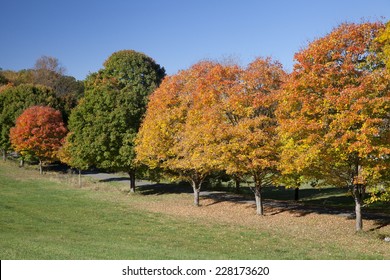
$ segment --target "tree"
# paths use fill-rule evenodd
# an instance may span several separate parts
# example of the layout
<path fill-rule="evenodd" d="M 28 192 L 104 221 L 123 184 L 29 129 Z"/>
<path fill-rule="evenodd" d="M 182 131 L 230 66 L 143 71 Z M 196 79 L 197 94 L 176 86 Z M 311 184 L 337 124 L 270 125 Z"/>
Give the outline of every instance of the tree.
<path fill-rule="evenodd" d="M 27 85 L 33 85 L 37 87 L 45 86 L 54 92 L 61 104 L 61 108 L 59 108 L 62 112 L 65 123 L 67 123 L 71 110 L 76 106 L 78 101 L 84 95 L 84 82 L 76 80 L 74 77 L 64 75 L 65 71 L 65 68 L 61 66 L 57 58 L 44 56 L 37 60 L 34 69 L 30 69 L 18 71 L 17 72 L 9 70 L 0 71 L 0 92 L 12 86 Z M 1 76 L 3 76 L 6 82 L 5 86 L 1 86 L 2 81 Z"/>
<path fill-rule="evenodd" d="M 0 85 L 5 85 L 9 82 L 7 78 L 6 78 L 2 72 L 2 70 L 0 67 Z"/>
<path fill-rule="evenodd" d="M 86 170 L 91 166 L 89 166 L 87 161 L 83 158 L 83 154 L 78 153 L 81 151 L 77 148 L 78 145 L 82 145 L 82 143 L 79 143 L 75 145 L 75 140 L 71 138 L 73 137 L 73 133 L 68 133 L 63 142 L 62 146 L 59 150 L 57 155 L 58 155 L 59 160 L 63 163 L 67 164 L 67 165 L 77 169 L 79 174 L 79 187 L 81 187 L 81 170 Z"/>
<path fill-rule="evenodd" d="M 46 86 L 52 89 L 60 100 L 63 105 L 62 111 L 64 119 L 67 122 L 71 110 L 76 106 L 79 99 L 83 94 L 84 90 L 83 82 L 77 80 L 73 77 L 65 75 L 66 69 L 61 64 L 57 58 L 49 56 L 43 56 L 38 58 L 35 64 L 33 71 L 33 83 Z"/>
<path fill-rule="evenodd" d="M 34 84 L 34 70 L 30 69 L 22 69 L 24 70 L 16 71 L 6 70 L 2 70 L 1 73 L 8 83 L 12 84 L 13 86 L 17 86 L 23 84 Z"/>
<path fill-rule="evenodd" d="M 283 145 L 281 172 L 288 174 L 310 174 L 328 184 L 351 187 L 355 201 L 356 231 L 362 230 L 361 206 L 367 187 L 374 186 L 383 180 L 383 174 L 388 167 L 389 150 L 389 77 L 384 68 L 384 64 L 378 55 L 382 45 L 374 40 L 383 28 L 383 23 L 366 23 L 357 24 L 342 24 L 327 35 L 313 42 L 306 48 L 295 55 L 296 63 L 279 101 L 278 117 L 280 125 L 280 135 Z"/>
<path fill-rule="evenodd" d="M 280 63 L 273 61 L 269 58 L 259 58 L 254 61 L 240 74 L 239 83 L 239 87 L 235 86 L 234 90 L 226 91 L 221 95 L 218 103 L 221 107 L 218 110 L 224 115 L 225 119 L 220 125 L 222 129 L 219 135 L 221 165 L 228 173 L 233 175 L 238 174 L 252 177 L 254 182 L 254 191 L 257 209 L 257 214 L 264 215 L 262 192 L 263 187 L 272 185 L 277 172 L 278 156 L 278 136 L 276 131 L 277 125 L 275 114 L 277 102 L 276 96 L 280 89 L 284 79 L 285 74 Z"/>
<path fill-rule="evenodd" d="M 0 95 L 0 111 L 0 145 L 3 155 L 3 159 L 5 159 L 7 151 L 12 147 L 9 138 L 10 128 L 14 126 L 16 118 L 27 108 L 37 105 L 48 106 L 58 109 L 62 107 L 60 102 L 53 91 L 45 86 L 22 85 L 5 89 Z"/>
<path fill-rule="evenodd" d="M 165 70 L 158 65 L 153 59 L 141 53 L 129 50 L 124 50 L 112 54 L 104 63 L 104 68 L 88 77 L 85 84 L 86 88 L 85 96 L 71 114 L 69 122 L 69 128 L 72 133 L 68 140 L 72 147 L 70 155 L 74 158 L 82 157 L 82 162 L 88 163 L 88 166 L 94 166 L 108 170 L 128 172 L 130 179 L 130 191 L 135 191 L 135 178 L 136 166 L 134 162 L 135 155 L 134 148 L 134 140 L 137 134 L 146 106 L 149 94 L 158 87 L 165 74 Z"/>
<path fill-rule="evenodd" d="M 161 168 L 171 176 L 189 181 L 192 186 L 194 194 L 194 205 L 199 206 L 199 193 L 204 179 L 213 171 L 218 169 L 217 145 L 216 136 L 219 132 L 218 124 L 219 116 L 214 107 L 216 100 L 215 95 L 220 92 L 223 86 L 219 81 L 223 78 L 221 74 L 222 66 L 215 63 L 205 61 L 193 65 L 190 69 L 182 71 L 173 76 L 167 77 L 156 91 L 151 95 L 147 111 L 136 141 L 137 161 L 147 165 L 151 168 Z"/>
<path fill-rule="evenodd" d="M 61 112 L 50 107 L 40 106 L 34 106 L 27 109 L 17 118 L 15 127 L 11 128 L 10 133 L 10 137 L 12 145 L 15 150 L 23 155 L 29 155 L 39 159 L 40 174 L 42 174 L 42 161 L 50 161 L 57 158 L 57 153 L 60 148 L 67 133 L 67 130 L 63 122 Z"/>
<path fill-rule="evenodd" d="M 376 40 L 380 43 L 384 45 L 383 46 L 381 53 L 380 53 L 384 62 L 385 62 L 388 69 L 390 70 L 390 21 L 386 23 L 386 28 L 381 32 Z"/>
<path fill-rule="evenodd" d="M 192 185 L 194 192 L 194 204 L 199 206 L 199 192 L 204 178 L 212 172 L 225 170 L 228 174 L 238 177 L 245 175 L 253 176 L 255 183 L 254 190 L 259 214 L 263 214 L 261 194 L 261 188 L 268 183 L 270 178 L 276 170 L 277 157 L 276 152 L 277 143 L 276 138 L 274 112 L 276 104 L 274 97 L 282 82 L 284 73 L 280 64 L 269 59 L 257 59 L 245 71 L 235 65 L 222 64 L 211 62 L 201 62 L 184 71 L 180 72 L 176 75 L 165 79 L 159 89 L 155 91 L 151 97 L 146 116 L 137 139 L 137 159 L 151 167 L 160 167 L 189 181 Z"/>
<path fill-rule="evenodd" d="M 5 145 L 2 144 L 1 147 L 2 153 L 2 157 L 3 161 L 6 161 L 6 152 Z M 2 140 L 3 136 L 3 127 L 4 125 L 1 121 L 0 123 L 0 141 L 4 141 Z M 0 108 L 4 108 L 4 97 L 1 93 L 0 91 Z"/>
<path fill-rule="evenodd" d="M 386 160 L 388 166 L 382 170 L 381 175 L 382 181 L 380 185 L 371 193 L 371 197 L 368 199 L 368 203 L 379 201 L 385 201 L 389 202 L 390 200 L 390 156 L 388 156 Z M 386 25 L 385 29 L 381 32 L 376 40 L 378 43 L 383 44 L 383 48 L 379 50 L 379 55 L 382 59 L 386 65 L 387 69 L 385 76 L 389 82 L 390 77 L 390 20 Z M 387 131 L 387 135 L 385 132 L 384 137 L 390 138 L 389 132 L 390 130 L 390 117 L 388 113 L 388 117 L 385 119 L 385 123 L 382 127 L 382 131 Z"/>
<path fill-rule="evenodd" d="M 65 74 L 65 67 L 61 66 L 59 61 L 57 58 L 49 56 L 43 56 L 38 58 L 35 64 L 34 68 L 35 72 L 34 71 L 35 77 L 34 82 L 38 84 L 44 85 L 50 87 L 54 89 L 58 79 Z"/>

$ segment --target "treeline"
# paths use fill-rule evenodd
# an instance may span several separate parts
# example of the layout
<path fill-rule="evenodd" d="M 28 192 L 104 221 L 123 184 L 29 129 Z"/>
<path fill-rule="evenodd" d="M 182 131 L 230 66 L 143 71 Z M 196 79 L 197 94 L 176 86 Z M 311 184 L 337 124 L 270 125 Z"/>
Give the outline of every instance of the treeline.
<path fill-rule="evenodd" d="M 59 110 L 62 114 L 64 121 L 67 122 L 72 109 L 77 105 L 78 101 L 84 94 L 84 81 L 78 81 L 73 77 L 65 75 L 65 70 L 56 58 L 46 56 L 42 56 L 37 60 L 33 69 L 29 69 L 18 71 L 0 70 L 0 147 L 3 159 L 5 161 L 7 152 L 13 149 L 10 140 L 10 129 L 15 126 L 16 118 L 25 110 L 32 106 L 38 105 L 51 107 Z"/>
<path fill-rule="evenodd" d="M 389 200 L 390 134 L 390 24 L 385 25 L 381 22 L 343 23 L 325 36 L 314 41 L 295 55 L 295 64 L 292 73 L 286 73 L 280 63 L 270 58 L 257 58 L 245 68 L 230 62 L 202 61 L 172 76 L 165 76 L 165 70 L 150 57 L 136 51 L 120 51 L 111 55 L 97 73 L 90 74 L 85 81 L 83 93 L 76 90 L 69 100 L 79 100 L 76 107 L 72 102 L 67 104 L 55 85 L 9 85 L 10 75 L 0 75 L 0 81 L 4 85 L 0 94 L 1 132 L 1 147 L 4 152 L 11 149 L 25 156 L 38 158 L 40 162 L 58 159 L 67 164 L 80 170 L 96 167 L 108 170 L 128 172 L 130 179 L 130 190 L 135 191 L 135 177 L 142 172 L 161 172 L 169 176 L 189 181 L 194 189 L 194 204 L 199 206 L 199 193 L 203 182 L 208 176 L 220 172 L 228 174 L 237 182 L 252 177 L 258 215 L 263 215 L 262 189 L 266 186 L 284 185 L 296 188 L 306 182 L 350 187 L 355 200 L 356 230 L 362 230 L 361 208 L 366 192 L 370 192 L 370 201 Z M 58 118 L 58 114 L 46 106 L 61 110 L 65 119 Z M 48 72 L 64 77 L 55 67 Z M 38 70 L 46 67 L 36 67 L 34 76 L 40 76 Z M 28 91 L 37 100 L 24 97 Z M 16 106 L 13 115 L 8 111 L 11 106 Z M 43 105 L 24 111 L 34 105 Z M 32 84 L 39 84 L 36 77 Z M 39 81 L 51 81 L 48 77 Z"/>

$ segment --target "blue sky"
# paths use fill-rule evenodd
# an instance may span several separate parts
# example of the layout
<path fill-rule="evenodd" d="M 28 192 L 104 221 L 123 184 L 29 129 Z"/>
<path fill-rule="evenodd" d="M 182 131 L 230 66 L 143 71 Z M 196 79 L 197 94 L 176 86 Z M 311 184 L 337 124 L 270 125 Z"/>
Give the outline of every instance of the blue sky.
<path fill-rule="evenodd" d="M 291 1 L 275 0 L 271 1 L 239 0 L 196 0 L 192 1 L 164 0 L 112 0 L 106 1 L 94 0 L 3 0 L 0 6 L 0 25 L 2 29 L 0 37 L 0 68 L 16 70 L 31 68 L 41 55 L 55 56 L 67 70 L 67 74 L 82 80 L 89 74 L 102 68 L 102 64 L 113 52 L 124 49 L 131 49 L 145 53 L 166 69 L 168 74 L 175 74 L 178 70 L 187 68 L 201 59 L 220 59 L 232 57 L 244 66 L 258 56 L 271 56 L 281 62 L 289 72 L 292 68 L 294 54 L 313 40 L 326 34 L 339 24 L 346 21 L 358 22 L 364 19 L 373 21 L 380 19 L 384 21 L 390 20 L 390 0 L 361 0 Z"/>

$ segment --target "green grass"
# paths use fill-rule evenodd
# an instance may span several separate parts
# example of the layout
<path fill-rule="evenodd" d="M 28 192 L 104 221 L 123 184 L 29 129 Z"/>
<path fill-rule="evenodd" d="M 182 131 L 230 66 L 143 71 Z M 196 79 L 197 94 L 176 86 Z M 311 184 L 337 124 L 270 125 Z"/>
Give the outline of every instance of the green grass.
<path fill-rule="evenodd" d="M 160 213 L 153 213 L 141 210 L 121 200 L 105 199 L 105 193 L 88 189 L 78 189 L 63 182 L 51 180 L 48 176 L 35 176 L 33 171 L 23 171 L 8 164 L 0 163 L 0 259 L 7 259 L 381 259 L 387 257 L 379 252 L 367 250 L 363 246 L 361 250 L 340 247 L 338 244 L 317 241 L 289 235 L 288 232 L 262 230 L 241 226 L 228 225 L 220 223 L 177 218 Z M 154 199 L 153 195 L 139 199 Z M 363 241 L 372 236 L 362 236 Z"/>

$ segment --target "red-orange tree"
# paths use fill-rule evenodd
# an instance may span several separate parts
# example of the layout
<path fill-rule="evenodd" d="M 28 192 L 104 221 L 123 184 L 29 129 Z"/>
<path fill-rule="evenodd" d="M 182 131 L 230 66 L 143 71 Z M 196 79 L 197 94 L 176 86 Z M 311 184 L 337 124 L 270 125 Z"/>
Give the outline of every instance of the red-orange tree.
<path fill-rule="evenodd" d="M 62 145 L 63 140 L 67 133 L 67 130 L 63 122 L 61 112 L 50 107 L 40 106 L 34 106 L 27 109 L 17 118 L 15 127 L 11 128 L 10 133 L 10 137 L 11 143 L 15 151 L 19 152 L 23 155 L 28 155 L 36 158 L 39 160 L 40 172 L 42 175 L 42 162 L 56 159 L 58 151 Z"/>
<path fill-rule="evenodd" d="M 283 146 L 281 157 L 281 169 L 284 174 L 309 174 L 329 184 L 351 187 L 355 201 L 356 223 L 356 230 L 362 230 L 361 207 L 366 187 L 376 185 L 382 180 L 390 152 L 389 121 L 389 79 L 379 55 L 382 46 L 374 39 L 383 28 L 383 23 L 362 23 L 360 24 L 342 24 L 327 35 L 313 42 L 306 48 L 295 55 L 296 63 L 293 71 L 280 98 L 278 114 L 280 126 L 280 135 Z"/>

